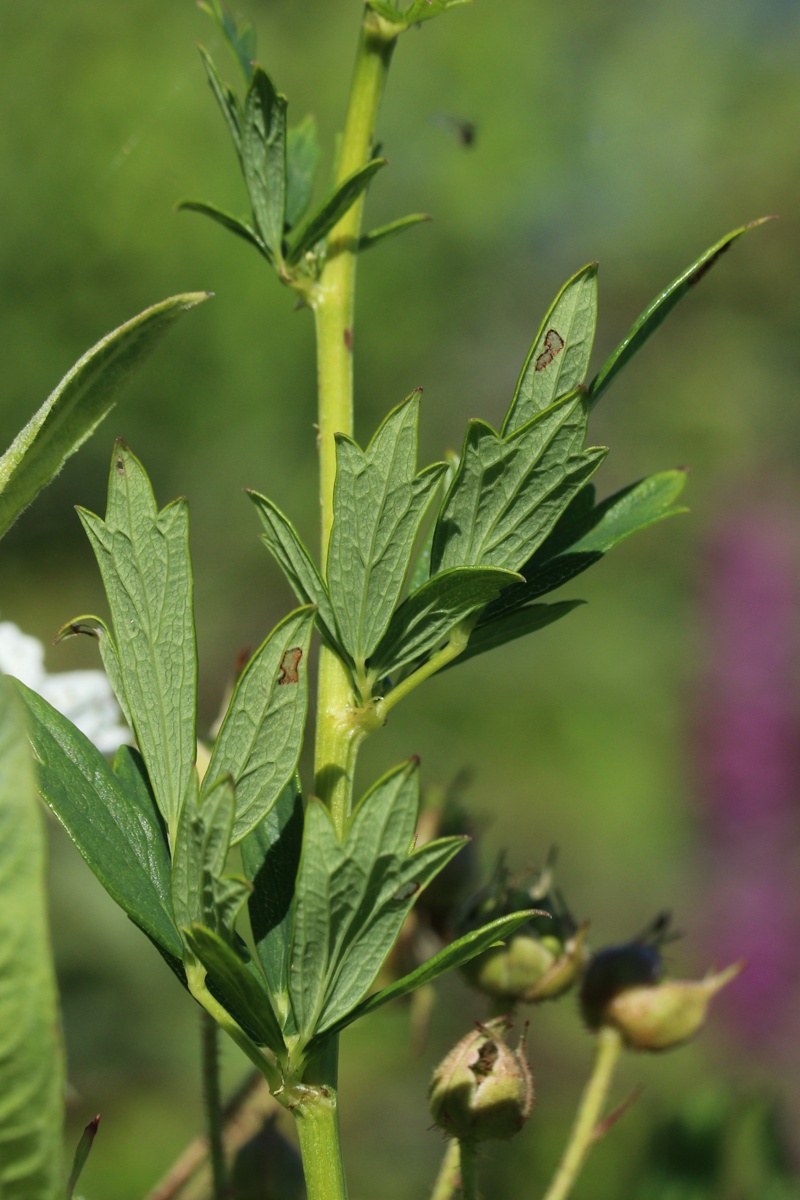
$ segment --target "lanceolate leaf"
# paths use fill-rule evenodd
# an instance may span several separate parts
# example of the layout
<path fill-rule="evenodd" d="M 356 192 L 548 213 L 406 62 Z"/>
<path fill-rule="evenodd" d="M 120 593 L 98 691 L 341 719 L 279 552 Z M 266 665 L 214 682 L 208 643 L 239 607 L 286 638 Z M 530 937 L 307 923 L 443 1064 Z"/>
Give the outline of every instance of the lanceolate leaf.
<path fill-rule="evenodd" d="M 105 889 L 135 923 L 172 958 L 182 958 L 181 940 L 173 919 L 170 892 L 170 856 L 160 816 L 143 778 L 136 779 L 137 765 L 129 750 L 122 750 L 117 760 L 118 777 L 111 771 L 101 753 L 71 723 L 34 692 L 17 683 L 28 712 L 28 730 L 36 761 L 40 793 Z"/>
<path fill-rule="evenodd" d="M 239 65 L 246 82 L 251 78 L 256 51 L 256 35 L 250 22 L 237 22 L 230 10 L 218 0 L 200 0 L 199 7 L 209 15 L 219 27 Z"/>
<path fill-rule="evenodd" d="M 65 1084 L 56 990 L 47 925 L 47 904 L 44 874 L 44 832 L 37 800 L 34 765 L 27 740 L 23 710 L 10 680 L 0 676 L 0 1112 L 0 1194 L 4 1200 L 61 1200 L 65 1192 L 61 1147 Z"/>
<path fill-rule="evenodd" d="M 236 95 L 228 85 L 224 84 L 211 57 L 203 47 L 198 46 L 212 92 L 225 120 L 240 162 L 242 162 L 242 123 L 243 117 Z"/>
<path fill-rule="evenodd" d="M 505 440 L 483 421 L 473 421 L 469 424 L 459 468 L 439 516 L 432 549 L 432 576 L 451 567 L 484 565 L 519 570 L 552 529 L 562 512 L 598 467 L 607 452 L 602 449 L 581 450 L 589 410 L 584 390 L 580 390 L 555 402 Z"/>
<path fill-rule="evenodd" d="M 327 588 L 310 554 L 291 523 L 272 501 L 251 490 L 246 492 L 254 503 L 266 531 L 261 538 L 284 573 L 298 600 L 303 604 L 313 605 L 317 608 L 316 622 L 322 636 L 328 645 L 346 657 L 346 653 L 339 644 L 335 618 Z"/>
<path fill-rule="evenodd" d="M 374 247 L 387 239 L 395 236 L 416 225 L 432 220 L 431 214 L 423 213 L 415 213 L 396 220 L 388 224 L 372 230 L 361 236 L 358 246 L 359 252 L 363 252 Z"/>
<path fill-rule="evenodd" d="M 328 559 L 328 584 L 341 640 L 360 670 L 384 634 L 401 592 L 421 520 L 446 464 L 437 464 L 416 475 L 417 437 L 419 397 L 416 393 L 388 415 L 364 452 L 349 438 L 337 434 L 337 470 L 333 503 L 334 515 Z"/>
<path fill-rule="evenodd" d="M 186 211 L 199 213 L 207 216 L 226 229 L 256 248 L 259 253 L 269 262 L 273 263 L 273 256 L 261 238 L 247 223 L 207 202 L 191 200 L 183 200 L 177 205 L 178 211 Z"/>
<path fill-rule="evenodd" d="M 292 236 L 291 247 L 287 259 L 290 265 L 298 263 L 303 255 L 323 239 L 365 191 L 375 174 L 386 164 L 387 160 L 380 158 L 375 158 L 346 178 L 335 190 L 318 211 L 306 220 Z"/>
<path fill-rule="evenodd" d="M 232 844 L 238 842 L 264 818 L 294 775 L 302 743 L 308 696 L 308 650 L 314 619 L 314 610 L 306 607 L 291 614 L 276 627 L 250 660 L 240 678 L 219 732 L 201 792 L 204 796 L 221 776 L 229 775 L 234 782 L 236 794 L 235 816 L 231 838 Z"/>
<path fill-rule="evenodd" d="M 210 989 L 220 1000 L 248 1036 L 259 1044 L 265 1045 L 279 1056 L 286 1052 L 279 1026 L 265 990 L 256 977 L 228 944 L 212 930 L 195 922 L 190 929 L 183 931 L 191 950 L 207 970 Z"/>
<path fill-rule="evenodd" d="M 286 99 L 276 91 L 270 77 L 256 65 L 249 85 L 244 108 L 242 139 L 243 170 L 258 231 L 277 262 L 281 262 L 286 200 Z"/>
<path fill-rule="evenodd" d="M 199 921 L 228 938 L 233 936 L 233 923 L 224 924 L 229 913 L 221 911 L 217 901 L 222 898 L 220 888 L 229 851 L 234 809 L 234 794 L 231 780 L 225 777 L 199 797 L 195 787 L 183 806 L 173 846 L 171 880 L 171 897 L 175 920 L 181 929 L 187 928 L 195 921 Z M 245 890 L 240 897 L 240 908 L 246 897 Z"/>
<path fill-rule="evenodd" d="M 738 238 L 750 230 L 773 218 L 765 217 L 749 223 L 730 232 L 702 255 L 656 297 L 637 319 L 629 331 L 604 364 L 590 385 L 589 393 L 592 406 L 594 406 L 619 373 L 628 363 L 674 308 L 696 285 Z"/>
<path fill-rule="evenodd" d="M 318 141 L 316 122 L 312 115 L 308 115 L 301 123 L 289 129 L 287 140 L 287 171 L 286 224 L 291 229 L 303 218 L 311 202 L 315 178 L 321 155 L 321 149 Z"/>
<path fill-rule="evenodd" d="M 294 893 L 301 852 L 303 832 L 303 805 L 298 782 L 296 777 L 286 786 L 272 809 L 241 843 L 243 869 L 253 888 L 248 902 L 252 934 L 274 1007 L 287 1034 L 294 1031 L 289 995 L 290 959 Z"/>
<path fill-rule="evenodd" d="M 674 504 L 686 483 L 686 471 L 671 470 L 656 474 L 627 487 L 598 504 L 594 504 L 594 488 L 590 485 L 577 497 L 551 535 L 521 570 L 526 582 L 508 588 L 486 611 L 485 618 L 491 619 L 524 605 L 566 583 L 603 557 L 608 551 L 631 535 L 659 521 L 689 510 Z"/>
<path fill-rule="evenodd" d="M 0 537 L 4 534 L 21 513 L 60 470 L 64 463 L 89 437 L 112 408 L 121 387 L 153 350 L 179 317 L 209 297 L 207 293 L 190 293 L 171 298 L 146 310 L 102 339 L 77 362 L 0 459 Z"/>
<path fill-rule="evenodd" d="M 548 604 L 530 604 L 525 607 L 516 609 L 504 616 L 478 624 L 471 634 L 467 647 L 460 656 L 447 665 L 444 669 L 457 665 L 471 658 L 541 629 L 565 616 L 584 603 L 581 599 Z"/>
<path fill-rule="evenodd" d="M 484 567 L 450 569 L 435 576 L 407 598 L 394 613 L 388 628 L 369 663 L 370 669 L 379 678 L 390 674 L 433 650 L 459 622 L 484 607 L 498 596 L 502 589 L 520 580 L 520 576 L 512 572 Z"/>
<path fill-rule="evenodd" d="M 385 776 L 366 795 L 354 814 L 344 844 L 338 840 L 327 808 L 313 801 L 307 812 L 298 882 L 291 968 L 291 996 L 299 1030 L 305 1038 L 323 1032 L 350 1011 L 366 995 L 417 895 L 460 848 L 463 838 L 443 839 L 413 851 L 412 841 L 419 805 L 417 763 L 411 762 Z"/>
<path fill-rule="evenodd" d="M 525 910 L 500 918 L 453 941 L 412 972 L 370 996 L 359 1004 L 327 1031 L 326 1037 L 337 1033 L 362 1017 L 370 1014 L 389 1002 L 402 997 L 422 986 L 431 983 L 445 973 L 460 967 L 473 958 L 506 939 L 531 918 L 533 911 Z"/>
<path fill-rule="evenodd" d="M 184 796 L 194 775 L 197 666 L 192 601 L 192 577 L 188 543 L 188 515 L 185 501 L 176 501 L 158 513 L 148 477 L 125 443 L 117 442 L 113 456 L 105 521 L 83 509 L 78 511 L 98 560 L 111 610 L 125 695 L 123 708 L 129 712 L 160 810 L 173 837 Z"/>
<path fill-rule="evenodd" d="M 502 428 L 504 436 L 514 432 L 560 397 L 572 392 L 583 383 L 587 372 L 595 333 L 597 314 L 597 263 L 590 263 L 573 276 L 563 287 L 545 316 L 523 367 L 514 396 Z"/>

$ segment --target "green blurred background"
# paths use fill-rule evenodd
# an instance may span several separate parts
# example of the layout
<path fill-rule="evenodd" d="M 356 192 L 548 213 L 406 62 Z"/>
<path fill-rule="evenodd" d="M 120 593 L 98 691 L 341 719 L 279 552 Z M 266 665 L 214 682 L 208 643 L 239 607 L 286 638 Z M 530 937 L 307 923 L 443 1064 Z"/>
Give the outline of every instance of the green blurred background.
<path fill-rule="evenodd" d="M 603 494 L 657 469 L 689 463 L 691 515 L 646 532 L 564 591 L 592 602 L 561 624 L 428 683 L 362 752 L 362 782 L 411 753 L 421 754 L 425 781 L 443 786 L 465 765 L 475 772 L 467 801 L 482 821 L 486 864 L 507 844 L 514 869 L 538 866 L 552 843 L 561 846 L 561 880 L 578 917 L 590 917 L 595 945 L 628 937 L 665 906 L 689 936 L 669 950 L 676 974 L 703 971 L 717 955 L 708 919 L 711 841 L 695 735 L 706 677 L 713 670 L 715 614 L 707 609 L 709 546 L 731 512 L 768 509 L 782 529 L 797 529 L 800 349 L 797 334 L 800 9 L 788 0 L 538 3 L 482 0 L 403 38 L 396 54 L 379 129 L 389 164 L 367 202 L 370 225 L 423 209 L 436 219 L 364 257 L 360 272 L 356 333 L 357 435 L 367 439 L 386 410 L 423 385 L 422 460 L 459 445 L 467 417 L 500 421 L 541 315 L 564 279 L 589 259 L 601 261 L 597 365 L 655 293 L 724 232 L 768 212 L 782 217 L 739 242 L 638 357 L 593 418 L 592 442 L 612 447 L 598 483 Z M 148 467 L 161 503 L 183 493 L 191 500 L 203 720 L 212 722 L 239 648 L 258 643 L 292 600 L 258 540 L 257 518 L 240 490 L 251 485 L 276 499 L 313 544 L 316 531 L 312 323 L 251 250 L 173 203 L 194 196 L 243 212 L 244 191 L 193 42 L 202 39 L 233 81 L 234 69 L 212 26 L 189 0 L 3 4 L 0 66 L 7 102 L 0 143 L 4 198 L 0 348 L 5 376 L 1 431 L 7 443 L 85 348 L 146 305 L 183 290 L 210 289 L 216 297 L 181 323 L 95 436 L 12 531 L 3 546 L 1 614 L 46 641 L 74 614 L 105 610 L 98 577 L 72 505 L 102 511 L 112 439 L 122 434 Z M 107 898 L 64 838 L 52 831 L 53 926 L 63 997 L 76 1130 L 99 1109 L 104 1119 L 84 1184 L 87 1195 L 112 1200 L 141 1196 L 199 1126 L 196 1012 L 151 949 Z M 409 1053 L 406 1011 L 377 1016 L 344 1037 L 343 1118 L 353 1197 L 425 1195 L 442 1149 L 423 1102 L 431 1065 L 483 1012 L 478 998 L 453 979 L 443 985 L 424 1054 Z M 753 1095 L 797 1113 L 798 1022 L 785 1018 L 766 1041 L 746 1037 L 720 1004 L 720 1020 L 699 1042 L 668 1057 L 628 1059 L 616 1095 L 642 1082 L 645 1094 L 596 1154 L 576 1197 L 637 1196 L 657 1123 L 687 1104 L 706 1114 Z M 260 60 L 289 98 L 291 120 L 315 111 L 329 152 L 344 113 L 360 0 L 241 0 L 240 11 L 257 25 Z M 528 1039 L 540 1106 L 511 1152 L 499 1145 L 486 1156 L 484 1194 L 499 1197 L 539 1195 L 557 1157 L 592 1050 L 570 999 L 534 1013 Z M 97 665 L 93 646 L 77 640 L 48 652 L 50 670 Z M 648 1197 L 764 1196 L 767 1190 L 659 1190 L 653 1182 Z M 457 120 L 476 123 L 475 145 L 461 145 Z M 784 842 L 797 846 L 797 792 Z M 226 1080 L 237 1080 L 243 1064 L 226 1050 Z"/>

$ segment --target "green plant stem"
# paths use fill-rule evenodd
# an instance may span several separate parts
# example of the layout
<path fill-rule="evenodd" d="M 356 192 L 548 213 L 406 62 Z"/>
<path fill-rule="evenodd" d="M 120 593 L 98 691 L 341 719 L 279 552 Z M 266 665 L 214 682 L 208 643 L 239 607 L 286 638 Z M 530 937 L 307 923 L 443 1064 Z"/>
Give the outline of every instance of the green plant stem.
<path fill-rule="evenodd" d="M 207 1011 L 201 1010 L 201 1053 L 204 1101 L 207 1119 L 209 1152 L 212 1171 L 213 1191 L 213 1200 L 224 1200 L 226 1188 L 226 1167 L 223 1142 L 223 1126 L 222 1103 L 219 1072 L 219 1030 L 215 1021 Z"/>
<path fill-rule="evenodd" d="M 447 643 L 419 668 L 396 685 L 386 697 L 375 702 L 375 711 L 382 724 L 390 710 L 420 684 L 442 669 L 459 656 L 466 648 L 470 634 L 477 620 L 476 616 L 466 619 L 453 629 Z"/>
<path fill-rule="evenodd" d="M 463 1200 L 478 1200 L 477 1161 L 477 1147 L 475 1141 L 459 1140 L 460 1160 L 460 1187 Z"/>
<path fill-rule="evenodd" d="M 338 1038 L 331 1038 L 306 1069 L 298 1102 L 290 1108 L 296 1120 L 304 1171 L 308 1200 L 347 1200 L 347 1190 L 341 1148 L 338 1114 Z"/>
<path fill-rule="evenodd" d="M 460 1178 L 460 1145 L 456 1139 L 450 1139 L 448 1143 L 442 1162 L 431 1196 L 431 1200 L 451 1200 L 459 1186 Z"/>
<path fill-rule="evenodd" d="M 612 1077 L 622 1048 L 621 1035 L 614 1029 L 605 1026 L 598 1032 L 594 1066 L 582 1097 L 569 1142 L 544 1200 L 565 1200 L 573 1187 L 595 1138 L 595 1134 L 607 1096 Z"/>
<path fill-rule="evenodd" d="M 325 567 L 333 515 L 333 497 L 336 467 L 335 433 L 353 433 L 353 325 L 358 241 L 360 234 L 364 200 L 363 196 L 343 217 L 329 234 L 325 267 L 319 281 L 307 297 L 314 312 L 317 346 L 321 529 L 321 562 Z M 315 756 L 315 791 L 329 805 L 337 831 L 343 837 L 351 806 L 353 770 L 360 737 L 350 718 L 353 706 L 352 686 L 345 667 L 335 654 L 323 646 L 320 657 Z M 376 121 L 396 38 L 387 34 L 387 25 L 365 8 L 337 172 L 337 183 L 366 163 L 372 153 Z"/>

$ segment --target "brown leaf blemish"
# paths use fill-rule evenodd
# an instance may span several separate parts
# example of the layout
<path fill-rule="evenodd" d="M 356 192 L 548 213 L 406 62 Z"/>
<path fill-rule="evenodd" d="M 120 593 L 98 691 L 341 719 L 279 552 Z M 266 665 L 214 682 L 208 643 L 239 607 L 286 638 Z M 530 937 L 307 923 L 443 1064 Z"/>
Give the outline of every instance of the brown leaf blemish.
<path fill-rule="evenodd" d="M 717 250 L 709 259 L 698 267 L 687 280 L 687 287 L 694 287 L 708 272 L 715 264 L 718 260 L 730 247 L 732 243 L 728 242 Z"/>
<path fill-rule="evenodd" d="M 343 337 L 345 346 L 350 353 L 353 349 L 353 332 L 352 328 L 348 327 L 344 329 Z"/>
<path fill-rule="evenodd" d="M 303 650 L 299 647 L 293 647 L 286 651 L 281 659 L 280 670 L 280 674 L 278 680 L 279 685 L 297 684 L 299 682 L 298 667 L 303 655 Z"/>
<path fill-rule="evenodd" d="M 544 348 L 535 361 L 535 371 L 540 372 L 550 365 L 557 356 L 564 348 L 565 344 L 564 340 L 556 330 L 551 328 L 546 332 L 544 340 Z"/>

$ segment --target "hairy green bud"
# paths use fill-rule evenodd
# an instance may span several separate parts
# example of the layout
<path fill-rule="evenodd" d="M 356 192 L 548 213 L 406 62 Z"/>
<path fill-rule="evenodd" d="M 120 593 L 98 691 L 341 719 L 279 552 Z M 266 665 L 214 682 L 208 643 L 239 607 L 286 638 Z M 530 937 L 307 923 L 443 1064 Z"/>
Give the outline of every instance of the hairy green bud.
<path fill-rule="evenodd" d="M 533 1083 L 522 1040 L 514 1051 L 505 1044 L 504 1035 L 511 1026 L 505 1017 L 476 1026 L 476 1030 L 465 1036 L 442 1061 L 434 1073 L 429 1093 L 429 1105 L 435 1123 L 449 1135 L 470 1141 L 509 1139 L 520 1130 L 530 1115 L 534 1101 Z"/>

